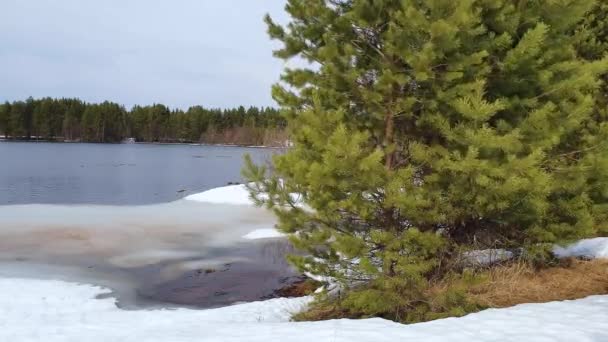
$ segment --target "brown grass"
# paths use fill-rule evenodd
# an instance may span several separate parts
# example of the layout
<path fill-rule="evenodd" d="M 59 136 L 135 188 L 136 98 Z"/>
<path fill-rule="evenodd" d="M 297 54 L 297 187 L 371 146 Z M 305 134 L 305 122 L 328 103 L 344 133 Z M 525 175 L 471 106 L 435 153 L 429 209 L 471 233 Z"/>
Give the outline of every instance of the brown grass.
<path fill-rule="evenodd" d="M 470 295 L 470 299 L 483 306 L 499 308 L 525 303 L 537 303 L 554 301 L 578 299 L 593 295 L 608 294 L 608 260 L 600 260 L 587 261 L 570 259 L 562 262 L 559 266 L 537 270 L 526 264 L 520 263 L 495 268 L 490 270 L 485 274 L 487 280 L 467 291 Z"/>
<path fill-rule="evenodd" d="M 361 318 L 360 316 L 352 315 L 346 310 L 342 308 L 338 305 L 329 301 L 325 301 L 316 303 L 309 307 L 308 310 L 300 312 L 292 316 L 292 320 L 297 322 L 308 321 L 319 321 L 335 319 L 349 318 L 354 319 Z"/>
<path fill-rule="evenodd" d="M 319 282 L 309 279 L 303 279 L 305 280 L 298 281 L 282 288 L 276 291 L 276 294 L 282 297 L 300 297 L 309 295 L 315 292 L 321 285 Z"/>
<path fill-rule="evenodd" d="M 588 261 L 572 259 L 563 260 L 559 265 L 541 269 L 536 269 L 528 264 L 523 262 L 494 267 L 477 274 L 473 285 L 466 286 L 461 280 L 447 279 L 428 288 L 426 294 L 433 306 L 441 306 L 441 299 L 451 288 L 463 288 L 468 302 L 472 303 L 469 313 L 485 308 L 503 308 L 525 303 L 541 303 L 545 302 L 578 299 L 593 295 L 601 295 L 608 294 L 608 260 L 598 260 Z M 362 316 L 344 309 L 338 301 L 325 299 L 314 304 L 306 311 L 296 315 L 292 318 L 297 321 L 314 321 L 341 318 L 361 318 Z"/>

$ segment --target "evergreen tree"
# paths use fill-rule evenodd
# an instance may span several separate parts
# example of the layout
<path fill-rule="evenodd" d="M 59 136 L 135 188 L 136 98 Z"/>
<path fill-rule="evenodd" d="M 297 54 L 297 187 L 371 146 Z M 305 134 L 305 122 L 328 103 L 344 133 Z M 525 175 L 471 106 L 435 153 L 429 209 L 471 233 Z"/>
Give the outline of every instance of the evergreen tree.
<path fill-rule="evenodd" d="M 97 135 L 96 134 L 96 127 L 95 122 L 97 122 L 97 114 L 95 105 L 89 105 L 85 110 L 83 114 L 81 125 L 81 137 L 83 141 L 91 142 L 96 140 Z"/>
<path fill-rule="evenodd" d="M 601 59 L 608 51 L 608 3 L 604 2 L 598 2 L 594 8 L 586 14 L 584 18 L 577 28 L 577 47 L 581 56 L 589 60 L 594 60 Z"/>
<path fill-rule="evenodd" d="M 5 102 L 4 104 L 0 105 L 0 131 L 4 137 L 6 137 L 10 136 L 10 118 L 11 106 L 9 102 Z"/>
<path fill-rule="evenodd" d="M 577 48 L 581 57 L 591 61 L 603 59 L 608 53 L 608 3 L 602 2 L 598 2 L 594 8 L 588 13 L 576 29 L 577 41 Z M 599 174 L 595 181 L 598 185 L 593 187 L 589 194 L 596 206 L 598 230 L 604 233 L 608 233 L 608 203 L 605 201 L 604 188 L 600 183 L 608 181 Z M 608 73 L 601 75 L 602 81 L 601 89 L 596 96 L 595 116 L 598 123 L 608 121 Z M 597 125 L 591 126 L 590 124 L 589 129 L 598 130 L 601 126 Z"/>
<path fill-rule="evenodd" d="M 62 124 L 62 129 L 64 140 L 68 140 L 71 141 L 76 139 L 76 137 L 80 136 L 80 123 L 85 106 L 81 101 L 77 100 L 67 100 L 66 103 L 67 110 L 66 110 Z"/>
<path fill-rule="evenodd" d="M 244 107 L 223 110 L 215 109 L 206 109 L 200 106 L 191 107 L 186 113 L 176 108 L 172 110 L 161 104 L 150 106 L 134 106 L 129 112 L 119 104 L 107 101 L 99 104 L 88 104 L 76 99 L 30 98 L 25 101 L 7 102 L 0 106 L 0 133 L 10 136 L 15 139 L 29 139 L 32 135 L 50 140 L 79 140 L 95 142 L 118 142 L 127 137 L 133 137 L 142 142 L 197 142 L 205 140 L 204 135 L 212 124 L 218 128 L 217 133 L 206 136 L 213 136 L 213 141 L 203 141 L 208 142 L 234 144 L 244 143 L 251 144 L 261 144 L 263 139 L 257 130 L 251 130 L 253 119 L 256 127 L 267 128 L 279 135 L 283 132 L 285 123 L 279 116 L 276 109 L 269 108 L 261 110 L 253 107 L 246 111 Z"/>
<path fill-rule="evenodd" d="M 209 125 L 211 120 L 211 113 L 200 106 L 196 106 L 188 109 L 187 113 L 188 121 L 188 130 L 187 139 L 191 141 L 200 141 L 203 133 L 207 131 Z"/>
<path fill-rule="evenodd" d="M 311 63 L 310 68 L 286 69 L 272 93 L 288 117 L 294 147 L 273 160 L 272 174 L 248 161 L 244 174 L 255 183 L 249 187 L 256 202 L 274 209 L 279 219 L 278 227 L 310 255 L 290 258 L 303 271 L 334 277 L 353 289 L 341 303 L 349 310 L 407 321 L 429 318 L 433 309 L 423 294 L 431 279 L 448 275 L 460 250 L 471 246 L 511 248 L 526 246 L 531 257 L 544 255 L 553 243 L 594 235 L 602 206 L 608 198 L 608 127 L 603 119 L 593 115 L 600 74 L 608 71 L 608 58 L 589 61 L 577 56 L 574 29 L 595 2 L 591 0 L 404 0 L 289 0 L 286 9 L 293 20 L 284 28 L 267 18 L 270 36 L 284 44 L 274 55 L 285 60 L 298 57 Z M 457 300 L 453 313 L 465 313 Z M 446 304 L 441 310 L 453 310 Z"/>
<path fill-rule="evenodd" d="M 48 120 L 48 126 L 49 128 L 48 137 L 52 139 L 56 137 L 61 135 L 62 130 L 62 126 L 67 108 L 63 102 L 59 100 L 50 99 L 50 110 Z"/>
<path fill-rule="evenodd" d="M 20 138 L 26 138 L 27 132 L 27 122 L 26 118 L 27 114 L 26 105 L 24 102 L 20 101 L 12 104 L 10 108 L 9 119 L 9 129 L 13 137 Z"/>
<path fill-rule="evenodd" d="M 24 136 L 25 139 L 31 139 L 33 127 L 33 113 L 35 106 L 35 102 L 33 98 L 29 97 L 26 101 L 23 110 L 23 114 L 22 121 Z"/>
<path fill-rule="evenodd" d="M 46 139 L 50 137 L 51 133 L 50 120 L 52 102 L 53 101 L 49 98 L 43 100 L 34 108 L 33 117 L 33 133 L 36 137 L 36 139 L 42 138 Z"/>

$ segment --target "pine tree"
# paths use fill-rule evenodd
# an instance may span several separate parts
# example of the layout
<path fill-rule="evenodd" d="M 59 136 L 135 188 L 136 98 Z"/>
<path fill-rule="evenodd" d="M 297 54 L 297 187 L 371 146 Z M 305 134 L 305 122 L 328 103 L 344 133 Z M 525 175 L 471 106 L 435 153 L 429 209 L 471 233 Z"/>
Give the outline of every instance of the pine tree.
<path fill-rule="evenodd" d="M 590 61 L 599 60 L 608 55 L 608 3 L 602 2 L 598 2 L 594 8 L 586 14 L 584 18 L 577 28 L 576 32 L 577 38 L 577 49 L 580 56 Z M 589 194 L 595 205 L 596 219 L 598 230 L 605 234 L 608 234 L 608 203 L 605 197 L 606 188 L 603 184 L 608 183 L 608 179 L 601 177 L 601 172 L 593 181 L 597 184 L 592 189 Z M 602 83 L 601 88 L 596 97 L 596 106 L 594 115 L 597 123 L 608 121 L 608 73 L 601 75 Z M 589 126 L 589 129 L 598 130 L 601 126 L 596 125 Z"/>
<path fill-rule="evenodd" d="M 0 131 L 5 138 L 8 138 L 10 135 L 10 118 L 11 106 L 9 102 L 5 102 L 4 104 L 0 105 Z"/>
<path fill-rule="evenodd" d="M 51 133 L 50 120 L 52 102 L 53 101 L 49 98 L 43 100 L 34 108 L 33 115 L 33 132 L 37 139 L 41 138 L 48 139 Z"/>
<path fill-rule="evenodd" d="M 351 311 L 409 321 L 420 319 L 434 309 L 421 297 L 430 279 L 447 275 L 458 251 L 471 246 L 513 248 L 524 246 L 534 255 L 543 256 L 551 244 L 595 234 L 597 223 L 596 203 L 608 200 L 608 163 L 607 149 L 608 127 L 604 120 L 593 115 L 600 74 L 608 71 L 608 58 L 587 61 L 576 54 L 575 27 L 596 2 L 592 0 L 398 0 L 289 0 L 286 9 L 293 20 L 283 28 L 267 17 L 270 36 L 284 44 L 274 55 L 282 59 L 300 58 L 311 63 L 309 68 L 286 69 L 272 93 L 288 118 L 294 147 L 273 160 L 272 170 L 249 163 L 243 174 L 255 183 L 250 188 L 253 198 L 277 212 L 279 229 L 290 234 L 294 244 L 309 254 L 290 258 L 303 271 L 334 277 L 352 289 L 342 303 Z"/>
<path fill-rule="evenodd" d="M 81 137 L 83 141 L 90 142 L 94 141 L 97 142 L 96 137 L 96 129 L 97 113 L 96 109 L 97 105 L 89 105 L 85 110 L 82 117 L 81 126 Z"/>
<path fill-rule="evenodd" d="M 62 124 L 62 132 L 64 139 L 70 141 L 74 140 L 76 136 L 79 136 L 79 132 L 78 127 L 81 120 L 84 110 L 84 106 L 81 101 L 75 100 L 71 100 L 66 103 L 67 108 L 65 112 Z"/>
<path fill-rule="evenodd" d="M 27 107 L 25 102 L 20 101 L 18 102 L 14 102 L 11 106 L 11 110 L 9 114 L 9 123 L 10 131 L 13 137 L 18 139 L 27 138 Z"/>
<path fill-rule="evenodd" d="M 608 3 L 603 2 L 599 2 L 587 13 L 582 21 L 577 28 L 577 48 L 581 56 L 589 60 L 594 60 L 601 59 L 608 51 Z"/>

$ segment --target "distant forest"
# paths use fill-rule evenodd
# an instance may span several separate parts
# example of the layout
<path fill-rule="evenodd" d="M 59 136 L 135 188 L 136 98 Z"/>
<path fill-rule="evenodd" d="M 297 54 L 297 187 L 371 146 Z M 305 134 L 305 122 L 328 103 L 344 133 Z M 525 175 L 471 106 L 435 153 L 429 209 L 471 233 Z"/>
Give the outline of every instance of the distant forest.
<path fill-rule="evenodd" d="M 171 109 L 161 104 L 146 106 L 135 106 L 130 110 L 114 102 L 88 103 L 78 99 L 54 99 L 50 98 L 36 99 L 30 98 L 25 101 L 6 102 L 0 105 L 0 134 L 8 139 L 23 140 L 46 140 L 55 141 L 117 143 L 129 138 L 134 138 L 139 142 L 227 144 L 249 145 L 284 146 L 288 138 L 285 128 L 286 122 L 276 108 L 241 107 L 230 109 L 210 109 L 199 106 L 194 106 L 185 111 L 177 109 Z"/>

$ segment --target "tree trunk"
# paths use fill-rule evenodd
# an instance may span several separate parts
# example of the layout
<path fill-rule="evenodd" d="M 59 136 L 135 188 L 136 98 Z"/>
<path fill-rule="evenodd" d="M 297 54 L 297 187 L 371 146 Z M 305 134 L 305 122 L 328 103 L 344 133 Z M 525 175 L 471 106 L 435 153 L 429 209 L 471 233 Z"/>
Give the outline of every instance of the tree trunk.
<path fill-rule="evenodd" d="M 388 171 L 392 170 L 394 166 L 394 145 L 393 147 L 394 141 L 394 116 L 392 112 L 387 112 L 385 119 L 385 132 L 383 144 L 385 149 L 387 149 L 387 153 L 385 162 L 385 166 Z"/>

